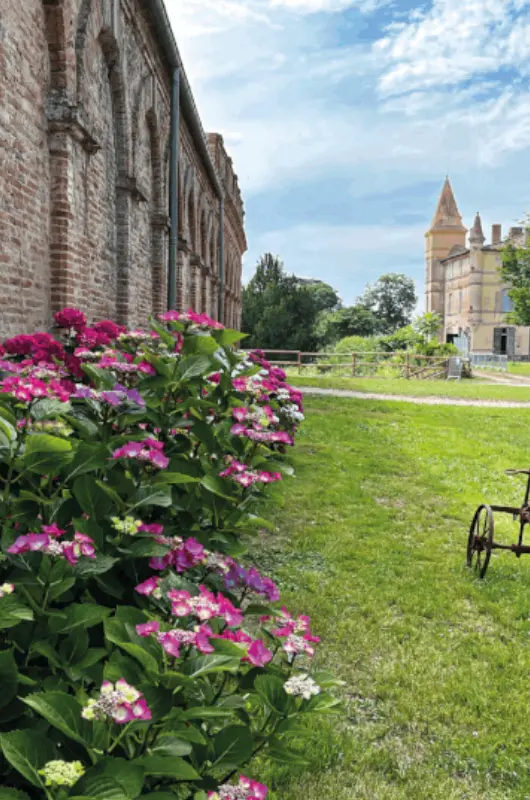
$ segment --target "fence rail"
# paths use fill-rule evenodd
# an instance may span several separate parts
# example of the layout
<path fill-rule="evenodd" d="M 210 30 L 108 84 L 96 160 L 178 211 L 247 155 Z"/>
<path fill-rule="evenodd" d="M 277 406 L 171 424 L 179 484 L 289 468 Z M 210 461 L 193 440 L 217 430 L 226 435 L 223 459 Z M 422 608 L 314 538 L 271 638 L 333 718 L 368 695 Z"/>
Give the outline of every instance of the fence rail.
<path fill-rule="evenodd" d="M 296 369 L 299 374 L 313 372 L 316 376 L 328 373 L 343 374 L 353 377 L 399 377 L 419 380 L 447 377 L 449 357 L 429 356 L 419 355 L 402 351 L 392 352 L 379 352 L 321 353 L 269 349 L 263 349 L 264 353 L 272 365 Z M 282 358 L 270 358 L 270 356 L 282 356 Z"/>

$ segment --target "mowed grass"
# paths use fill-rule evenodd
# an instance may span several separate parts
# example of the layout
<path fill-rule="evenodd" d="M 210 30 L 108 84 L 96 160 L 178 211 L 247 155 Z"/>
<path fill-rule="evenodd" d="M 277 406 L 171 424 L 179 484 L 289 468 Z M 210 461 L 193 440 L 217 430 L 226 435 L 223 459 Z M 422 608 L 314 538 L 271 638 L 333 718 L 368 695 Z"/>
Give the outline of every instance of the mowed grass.
<path fill-rule="evenodd" d="M 389 394 L 424 397 L 430 396 L 463 398 L 481 400 L 495 400 L 530 401 L 530 386 L 512 386 L 500 384 L 486 383 L 477 379 L 470 379 L 457 381 L 435 380 L 410 380 L 395 378 L 373 378 L 319 377 L 311 377 L 301 374 L 289 373 L 289 380 L 292 384 L 302 387 L 317 387 L 331 389 L 343 389 L 366 393 Z"/>
<path fill-rule="evenodd" d="M 323 639 L 316 661 L 345 682 L 343 714 L 315 721 L 302 748 L 311 765 L 289 777 L 287 769 L 262 763 L 256 773 L 273 787 L 272 800 L 429 800 L 530 798 L 530 556 L 519 560 L 509 552 L 493 556 L 486 580 L 481 582 L 465 568 L 465 547 L 471 515 L 479 502 L 520 504 L 525 480 L 504 478 L 504 468 L 529 466 L 530 458 L 526 432 L 530 425 L 530 410 L 431 407 L 392 402 L 307 397 L 307 415 L 294 454 L 297 477 L 285 484 L 285 505 L 277 514 L 278 533 L 265 533 L 258 549 L 258 565 L 280 582 L 284 601 L 291 610 L 311 615 L 314 629 Z M 505 516 L 496 538 L 509 543 L 516 538 L 515 524 Z"/>
<path fill-rule="evenodd" d="M 508 372 L 515 374 L 521 375 L 526 377 L 530 377 L 530 362 L 508 362 Z"/>

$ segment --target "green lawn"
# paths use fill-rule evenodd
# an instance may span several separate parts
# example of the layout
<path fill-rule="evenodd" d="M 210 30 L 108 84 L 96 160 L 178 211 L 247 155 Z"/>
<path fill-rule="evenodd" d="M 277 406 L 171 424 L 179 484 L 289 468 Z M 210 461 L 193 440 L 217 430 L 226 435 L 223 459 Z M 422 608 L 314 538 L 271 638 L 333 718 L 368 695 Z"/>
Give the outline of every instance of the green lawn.
<path fill-rule="evenodd" d="M 511 373 L 518 374 L 524 376 L 530 377 L 530 362 L 508 362 L 508 371 Z"/>
<path fill-rule="evenodd" d="M 482 500 L 519 504 L 524 482 L 502 476 L 504 468 L 528 466 L 525 430 L 530 423 L 530 410 L 414 406 L 400 403 L 307 397 L 307 414 L 294 455 L 297 477 L 286 485 L 286 505 L 277 513 L 278 534 L 263 534 L 258 559 L 261 568 L 273 574 L 281 585 L 286 606 L 312 616 L 314 628 L 323 638 L 317 661 L 346 682 L 344 715 L 318 721 L 303 748 L 312 765 L 289 780 L 282 768 L 265 768 L 261 777 L 273 787 L 272 800 L 498 800 L 530 798 L 530 557 L 517 559 L 511 554 L 493 555 L 486 581 L 480 582 L 464 567 L 467 527 L 475 506 Z M 512 521 L 507 519 L 496 538 L 510 542 L 515 535 Z"/>
<path fill-rule="evenodd" d="M 418 380 L 371 378 L 311 377 L 300 374 L 289 374 L 289 379 L 292 384 L 303 387 L 315 387 L 345 389 L 368 393 L 387 394 L 397 394 L 413 396 L 433 396 L 456 397 L 485 400 L 497 400 L 530 401 L 530 386 L 508 386 L 500 384 L 488 384 L 476 379 L 459 381 L 429 380 L 422 381 Z"/>

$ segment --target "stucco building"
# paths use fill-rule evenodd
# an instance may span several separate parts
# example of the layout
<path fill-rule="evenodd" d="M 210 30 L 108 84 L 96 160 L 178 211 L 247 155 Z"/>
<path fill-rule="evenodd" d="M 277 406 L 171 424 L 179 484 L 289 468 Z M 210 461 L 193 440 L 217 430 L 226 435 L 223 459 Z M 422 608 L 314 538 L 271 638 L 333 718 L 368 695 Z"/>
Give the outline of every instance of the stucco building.
<path fill-rule="evenodd" d="M 0 336 L 49 327 L 54 310 L 67 305 L 80 305 L 91 319 L 110 317 L 130 326 L 145 323 L 148 313 L 167 309 L 169 275 L 176 264 L 176 303 L 179 308 L 193 307 L 217 317 L 219 308 L 225 324 L 239 326 L 241 307 L 241 265 L 246 246 L 243 203 L 233 165 L 220 135 L 204 132 L 162 0 L 0 0 Z"/>
<path fill-rule="evenodd" d="M 501 225 L 492 225 L 491 242 L 487 245 L 479 212 L 468 235 L 468 230 L 463 224 L 449 179 L 447 177 L 442 190 L 430 229 L 426 232 L 426 310 L 439 313 L 443 318 L 442 340 L 455 343 L 462 352 L 505 354 L 511 357 L 527 358 L 530 353 L 530 328 L 509 325 L 505 315 L 512 309 L 508 292 L 509 286 L 503 282 L 500 272 L 502 248 L 504 244 Z M 523 236 L 523 228 L 510 228 L 508 238 L 515 242 Z"/>

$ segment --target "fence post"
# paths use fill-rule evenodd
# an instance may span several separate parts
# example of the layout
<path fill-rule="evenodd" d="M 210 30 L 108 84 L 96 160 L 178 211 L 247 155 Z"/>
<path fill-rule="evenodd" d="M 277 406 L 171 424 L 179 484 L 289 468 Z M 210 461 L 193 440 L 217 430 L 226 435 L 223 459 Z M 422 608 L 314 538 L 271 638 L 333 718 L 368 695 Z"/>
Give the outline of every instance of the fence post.
<path fill-rule="evenodd" d="M 301 351 L 299 351 L 298 354 L 298 373 L 300 376 L 301 372 L 302 362 L 302 358 Z"/>
<path fill-rule="evenodd" d="M 353 352 L 352 355 L 352 377 L 355 377 L 356 375 L 356 352 Z"/>
<path fill-rule="evenodd" d="M 406 353 L 405 378 L 407 379 L 411 378 L 410 377 L 410 355 L 408 351 Z"/>

